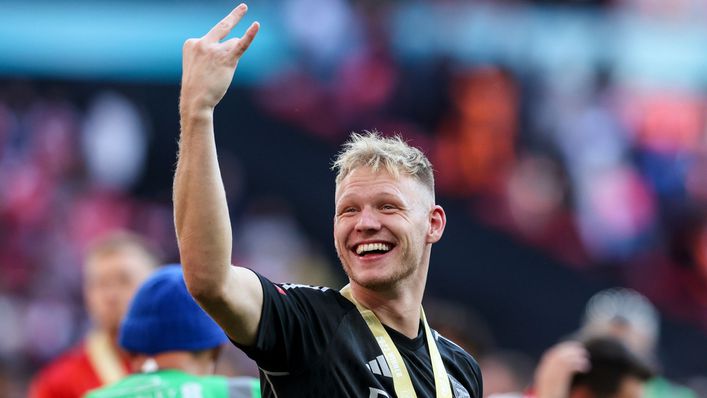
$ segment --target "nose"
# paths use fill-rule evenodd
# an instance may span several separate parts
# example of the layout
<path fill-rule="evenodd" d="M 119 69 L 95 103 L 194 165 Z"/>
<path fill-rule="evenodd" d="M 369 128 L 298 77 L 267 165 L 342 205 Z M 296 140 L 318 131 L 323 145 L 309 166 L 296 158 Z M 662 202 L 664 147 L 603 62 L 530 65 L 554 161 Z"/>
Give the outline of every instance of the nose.
<path fill-rule="evenodd" d="M 359 212 L 359 217 L 356 224 L 356 231 L 374 231 L 380 229 L 381 225 L 376 213 L 376 212 L 369 207 L 365 207 Z"/>

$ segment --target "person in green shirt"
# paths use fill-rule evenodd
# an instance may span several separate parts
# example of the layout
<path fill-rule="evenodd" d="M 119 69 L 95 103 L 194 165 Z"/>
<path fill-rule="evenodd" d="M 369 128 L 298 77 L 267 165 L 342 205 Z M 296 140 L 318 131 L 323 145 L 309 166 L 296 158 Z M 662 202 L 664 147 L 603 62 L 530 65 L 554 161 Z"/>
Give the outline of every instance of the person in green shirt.
<path fill-rule="evenodd" d="M 635 290 L 627 288 L 611 288 L 597 292 L 586 304 L 582 325 L 576 335 L 581 338 L 588 338 L 608 336 L 619 339 L 634 353 L 643 359 L 648 361 L 658 368 L 657 349 L 659 340 L 660 324 L 659 312 L 647 298 Z M 697 394 L 690 389 L 658 375 L 646 383 L 643 398 L 697 398 Z"/>
<path fill-rule="evenodd" d="M 120 328 L 119 345 L 131 354 L 131 367 L 139 371 L 111 385 L 89 392 L 85 398 L 149 398 L 153 397 L 188 398 L 260 398 L 260 388 L 258 379 L 248 377 L 230 378 L 212 375 L 221 348 L 228 340 L 220 328 L 196 303 L 187 291 L 180 265 L 167 265 L 155 272 L 139 289 Z"/>

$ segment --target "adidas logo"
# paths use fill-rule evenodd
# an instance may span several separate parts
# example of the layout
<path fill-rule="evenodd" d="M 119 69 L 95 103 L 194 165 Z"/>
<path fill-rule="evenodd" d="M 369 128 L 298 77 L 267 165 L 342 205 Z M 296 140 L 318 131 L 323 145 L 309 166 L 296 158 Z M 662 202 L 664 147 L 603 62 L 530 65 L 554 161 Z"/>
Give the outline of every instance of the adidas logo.
<path fill-rule="evenodd" d="M 383 355 L 379 355 L 378 357 L 370 361 L 366 364 L 367 368 L 373 373 L 377 375 L 381 375 L 387 377 L 392 378 L 392 375 L 387 363 Z"/>

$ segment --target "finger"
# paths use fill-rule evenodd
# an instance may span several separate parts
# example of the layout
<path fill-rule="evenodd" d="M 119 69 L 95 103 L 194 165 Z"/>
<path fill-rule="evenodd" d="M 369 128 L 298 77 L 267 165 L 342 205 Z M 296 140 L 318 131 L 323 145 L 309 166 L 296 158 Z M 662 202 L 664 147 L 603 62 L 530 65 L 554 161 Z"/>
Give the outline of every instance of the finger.
<path fill-rule="evenodd" d="M 204 37 L 206 39 L 212 41 L 219 41 L 225 38 L 243 17 L 247 11 L 247 7 L 243 2 L 235 8 L 223 19 L 210 30 Z"/>
<path fill-rule="evenodd" d="M 260 26 L 258 22 L 253 22 L 250 26 L 245 33 L 241 38 L 235 38 L 225 42 L 231 47 L 231 51 L 233 51 L 233 55 L 237 58 L 241 57 L 243 54 L 249 47 L 253 41 L 259 30 Z"/>

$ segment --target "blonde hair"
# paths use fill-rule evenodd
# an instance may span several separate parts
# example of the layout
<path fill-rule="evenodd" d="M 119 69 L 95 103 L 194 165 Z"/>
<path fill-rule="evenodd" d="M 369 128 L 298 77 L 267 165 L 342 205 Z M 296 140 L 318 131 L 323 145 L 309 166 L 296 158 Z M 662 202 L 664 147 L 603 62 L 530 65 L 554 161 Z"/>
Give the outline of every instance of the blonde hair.
<path fill-rule="evenodd" d="M 392 175 L 397 178 L 402 174 L 410 176 L 418 180 L 434 194 L 434 177 L 432 164 L 420 150 L 406 143 L 400 136 L 384 137 L 377 131 L 364 131 L 363 134 L 352 133 L 349 139 L 343 144 L 342 149 L 335 158 L 332 169 L 337 172 L 336 181 L 337 186 L 350 173 L 355 169 L 361 167 L 369 167 L 375 172 L 384 169 Z"/>
<path fill-rule="evenodd" d="M 126 250 L 136 250 L 145 256 L 146 262 L 150 268 L 156 268 L 160 263 L 161 252 L 143 237 L 133 232 L 122 230 L 117 230 L 109 233 L 92 242 L 87 249 L 85 257 L 87 262 L 93 261 L 97 258 L 111 255 L 122 252 Z"/>

